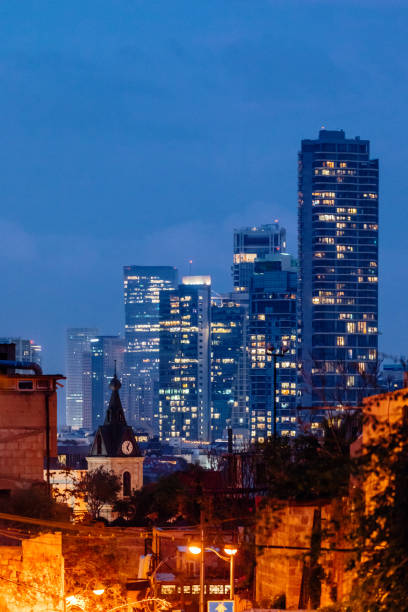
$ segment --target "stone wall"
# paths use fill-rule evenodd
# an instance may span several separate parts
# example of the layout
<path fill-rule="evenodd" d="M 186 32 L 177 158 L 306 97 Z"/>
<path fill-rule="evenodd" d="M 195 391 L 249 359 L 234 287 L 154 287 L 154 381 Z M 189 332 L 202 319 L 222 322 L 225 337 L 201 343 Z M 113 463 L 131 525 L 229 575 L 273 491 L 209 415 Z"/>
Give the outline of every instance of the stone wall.
<path fill-rule="evenodd" d="M 0 612 L 56 612 L 64 610 L 64 578 L 61 534 L 44 534 L 22 541 L 20 546 L 0 546 Z"/>
<path fill-rule="evenodd" d="M 48 396 L 49 418 L 49 434 L 50 456 L 55 457 L 57 453 L 57 394 L 55 390 L 55 376 L 28 376 L 23 378 L 33 384 L 33 390 L 20 392 L 17 388 L 20 378 L 16 376 L 8 376 L 0 375 L 0 490 L 12 490 L 18 487 L 28 487 L 34 482 L 43 481 L 44 458 L 46 453 L 46 395 Z M 48 384 L 48 391 L 37 390 L 36 384 Z"/>
<path fill-rule="evenodd" d="M 280 595 L 286 598 L 286 608 L 294 610 L 299 608 L 307 593 L 309 583 L 308 578 L 311 564 L 311 538 L 313 530 L 317 527 L 321 538 L 318 548 L 317 562 L 322 569 L 320 605 L 330 605 L 335 599 L 340 600 L 350 588 L 351 579 L 349 575 L 345 576 L 345 566 L 352 553 L 344 552 L 346 546 L 342 540 L 342 534 L 338 532 L 333 536 L 328 537 L 325 532 L 340 509 L 333 504 L 315 504 L 288 503 L 281 504 L 275 508 L 268 507 L 260 511 L 256 534 L 256 601 L 260 604 L 271 605 Z"/>

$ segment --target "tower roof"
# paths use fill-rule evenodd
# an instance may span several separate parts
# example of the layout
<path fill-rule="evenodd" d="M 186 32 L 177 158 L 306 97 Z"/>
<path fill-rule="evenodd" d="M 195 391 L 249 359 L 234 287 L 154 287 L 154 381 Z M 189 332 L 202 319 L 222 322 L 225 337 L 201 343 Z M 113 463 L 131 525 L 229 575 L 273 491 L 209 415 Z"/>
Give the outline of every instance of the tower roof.
<path fill-rule="evenodd" d="M 115 373 L 109 385 L 112 391 L 108 408 L 106 414 L 104 424 L 98 428 L 89 456 L 96 456 L 119 457 L 123 456 L 136 457 L 141 456 L 132 427 L 127 424 L 125 414 L 120 400 L 119 391 L 121 387 L 121 383 L 117 376 L 115 363 Z"/>
<path fill-rule="evenodd" d="M 115 365 L 115 372 L 109 386 L 112 391 L 111 396 L 104 423 L 104 425 L 117 424 L 122 424 L 127 425 L 125 416 L 121 402 L 119 394 L 119 390 L 121 387 L 121 383 L 116 374 L 116 363 Z"/>

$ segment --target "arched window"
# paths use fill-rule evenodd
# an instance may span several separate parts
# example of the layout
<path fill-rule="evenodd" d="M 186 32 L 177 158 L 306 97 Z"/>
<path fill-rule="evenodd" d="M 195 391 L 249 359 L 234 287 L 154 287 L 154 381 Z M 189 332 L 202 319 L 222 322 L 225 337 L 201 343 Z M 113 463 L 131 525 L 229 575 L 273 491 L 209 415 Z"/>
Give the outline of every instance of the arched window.
<path fill-rule="evenodd" d="M 101 437 L 99 434 L 97 437 L 97 454 L 100 455 L 102 454 L 102 442 Z"/>
<path fill-rule="evenodd" d="M 126 497 L 131 495 L 131 474 L 127 471 L 126 470 L 123 474 L 123 496 Z"/>

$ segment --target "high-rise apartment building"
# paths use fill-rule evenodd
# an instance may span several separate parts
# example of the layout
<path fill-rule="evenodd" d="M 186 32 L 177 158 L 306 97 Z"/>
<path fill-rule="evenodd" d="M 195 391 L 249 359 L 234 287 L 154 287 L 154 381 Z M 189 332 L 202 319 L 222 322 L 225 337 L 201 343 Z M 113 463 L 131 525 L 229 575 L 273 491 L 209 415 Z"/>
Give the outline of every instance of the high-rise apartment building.
<path fill-rule="evenodd" d="M 159 343 L 159 292 L 177 288 L 178 269 L 170 266 L 124 266 L 125 338 L 125 369 L 122 381 L 123 385 L 122 395 L 123 403 L 129 422 L 138 426 L 143 425 L 152 432 L 156 432 L 157 423 L 154 415 L 157 414 L 158 402 L 157 392 L 158 387 Z"/>
<path fill-rule="evenodd" d="M 124 365 L 124 350 L 125 346 L 124 339 L 119 336 L 100 335 L 91 339 L 90 346 L 91 386 L 90 384 L 91 396 L 91 414 L 84 413 L 84 427 L 95 430 L 102 424 L 109 404 L 110 396 L 110 391 L 109 384 L 115 372 L 119 378 L 122 376 Z M 89 405 L 88 401 L 85 405 Z"/>
<path fill-rule="evenodd" d="M 226 427 L 243 430 L 247 428 L 248 422 L 248 413 L 246 365 L 247 361 L 246 348 L 247 308 L 234 299 L 234 295 L 228 296 L 213 297 L 211 307 L 211 421 L 210 428 L 212 440 L 223 437 Z"/>
<path fill-rule="evenodd" d="M 297 362 L 296 358 L 297 346 L 297 316 L 296 312 L 297 284 L 297 264 L 291 255 L 287 254 L 269 255 L 263 259 L 256 260 L 250 286 L 248 346 L 249 367 L 250 433 L 250 442 L 263 442 L 274 434 L 273 418 L 276 418 L 276 434 L 281 435 L 296 435 L 297 427 Z M 276 367 L 276 387 L 274 383 L 274 367 Z M 271 355 L 278 352 L 279 356 Z"/>
<path fill-rule="evenodd" d="M 299 157 L 299 320 L 301 328 L 301 340 L 299 356 L 303 371 L 302 406 L 310 407 L 357 405 L 365 394 L 369 396 L 377 367 L 378 320 L 378 159 L 370 159 L 370 142 L 357 137 L 352 139 L 346 138 L 344 131 L 331 131 L 322 129 L 316 140 L 303 140 Z"/>
<path fill-rule="evenodd" d="M 234 230 L 233 261 L 233 267 L 232 267 L 234 291 L 243 293 L 247 293 L 249 289 L 250 281 L 254 268 L 254 263 L 256 259 L 273 254 L 278 254 L 286 251 L 286 230 L 276 221 L 275 223 L 253 227 L 245 227 Z"/>
<path fill-rule="evenodd" d="M 210 437 L 210 316 L 211 279 L 207 276 L 192 276 L 183 278 L 182 284 L 172 291 L 161 291 L 160 296 L 160 356 L 159 379 L 159 433 L 162 440 L 208 441 Z"/>
<path fill-rule="evenodd" d="M 89 396 L 84 403 L 84 372 L 88 371 L 89 367 L 89 363 L 84 363 L 84 354 L 90 353 L 91 341 L 98 333 L 98 329 L 94 328 L 70 328 L 67 330 L 66 343 L 66 373 L 67 377 L 66 390 L 66 424 L 74 428 L 79 428 L 83 427 L 83 415 L 91 413 L 92 407 L 90 403 L 91 399 Z"/>
<path fill-rule="evenodd" d="M 21 361 L 27 361 L 31 362 L 36 363 L 41 366 L 42 352 L 42 347 L 33 340 L 19 337 L 2 337 L 0 340 L 0 344 L 15 344 L 16 348 L 15 347 L 16 360 Z"/>

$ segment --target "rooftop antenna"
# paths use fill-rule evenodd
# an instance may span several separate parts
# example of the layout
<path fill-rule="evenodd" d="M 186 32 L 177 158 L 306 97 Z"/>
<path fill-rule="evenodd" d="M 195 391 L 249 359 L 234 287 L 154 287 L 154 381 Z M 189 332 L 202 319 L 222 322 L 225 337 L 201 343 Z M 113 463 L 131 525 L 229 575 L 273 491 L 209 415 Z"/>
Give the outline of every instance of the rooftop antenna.
<path fill-rule="evenodd" d="M 191 258 L 189 261 L 189 275 L 191 276 L 192 269 L 192 265 L 193 261 Z"/>
<path fill-rule="evenodd" d="M 117 378 L 117 370 L 116 365 L 117 361 L 115 358 L 114 363 L 114 378 Z"/>

